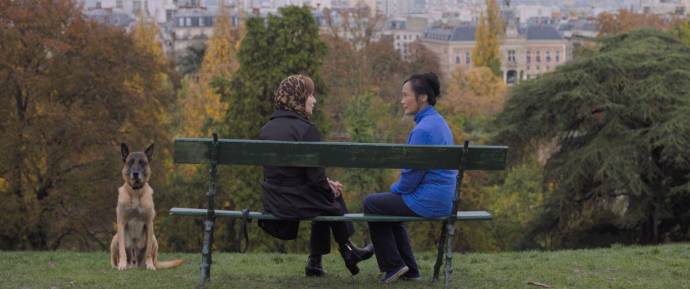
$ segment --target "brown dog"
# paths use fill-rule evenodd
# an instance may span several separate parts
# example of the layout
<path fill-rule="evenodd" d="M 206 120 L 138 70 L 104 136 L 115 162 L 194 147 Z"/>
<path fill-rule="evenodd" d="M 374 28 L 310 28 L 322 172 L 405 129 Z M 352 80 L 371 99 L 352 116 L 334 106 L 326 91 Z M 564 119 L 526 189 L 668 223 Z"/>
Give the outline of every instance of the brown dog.
<path fill-rule="evenodd" d="M 122 170 L 122 175 L 124 183 L 118 190 L 118 201 L 116 209 L 117 221 L 117 232 L 111 241 L 111 263 L 113 267 L 122 270 L 133 267 L 145 266 L 151 270 L 176 267 L 182 264 L 182 260 L 176 260 L 161 262 L 157 261 L 158 244 L 154 234 L 153 222 L 155 217 L 155 211 L 153 199 L 153 190 L 148 183 L 151 173 L 149 162 L 152 160 L 153 148 L 153 143 L 143 152 L 129 152 L 129 148 L 124 142 L 121 146 L 122 159 L 124 163 Z"/>

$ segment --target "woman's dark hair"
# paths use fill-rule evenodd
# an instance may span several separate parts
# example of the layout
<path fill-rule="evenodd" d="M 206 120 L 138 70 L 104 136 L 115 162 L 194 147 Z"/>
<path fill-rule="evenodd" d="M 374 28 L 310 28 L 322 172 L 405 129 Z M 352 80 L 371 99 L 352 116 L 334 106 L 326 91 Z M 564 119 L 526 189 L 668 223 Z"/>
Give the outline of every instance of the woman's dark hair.
<path fill-rule="evenodd" d="M 408 79 L 403 82 L 403 85 L 408 82 L 410 82 L 413 90 L 415 92 L 416 98 L 423 94 L 427 95 L 427 101 L 429 105 L 435 105 L 438 98 L 440 98 L 440 82 L 436 74 L 432 72 L 416 74 L 411 75 Z"/>

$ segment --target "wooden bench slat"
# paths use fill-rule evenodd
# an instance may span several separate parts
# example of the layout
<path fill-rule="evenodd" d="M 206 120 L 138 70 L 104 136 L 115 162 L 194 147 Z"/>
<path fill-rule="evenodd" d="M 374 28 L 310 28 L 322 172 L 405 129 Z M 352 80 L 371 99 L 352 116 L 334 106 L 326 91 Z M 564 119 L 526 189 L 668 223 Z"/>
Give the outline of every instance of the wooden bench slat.
<path fill-rule="evenodd" d="M 447 219 L 449 217 L 430 219 L 419 217 L 397 216 L 365 215 L 361 213 L 352 213 L 341 216 L 320 216 L 310 220 L 321 221 L 360 221 L 383 222 L 395 222 L 402 221 L 406 222 L 415 221 L 435 221 Z M 492 220 L 492 215 L 485 211 L 458 211 L 456 220 L 463 221 L 469 221 Z M 169 211 L 171 215 L 188 216 L 206 216 L 208 210 L 193 208 L 173 208 Z M 242 218 L 242 211 L 221 210 L 215 210 L 215 215 L 218 217 Z M 249 219 L 272 220 L 280 220 L 272 215 L 254 211 L 249 212 Z"/>
<path fill-rule="evenodd" d="M 219 164 L 291 166 L 311 167 L 315 166 L 330 167 L 376 168 L 451 169 L 457 169 L 463 152 L 463 146 L 427 146 L 400 144 L 359 143 L 335 142 L 290 142 L 234 139 L 219 139 Z M 465 170 L 502 170 L 505 166 L 508 147 L 502 146 L 470 145 Z M 174 163 L 200 164 L 209 162 L 209 149 L 212 144 L 212 140 L 207 138 L 179 138 L 175 140 Z"/>

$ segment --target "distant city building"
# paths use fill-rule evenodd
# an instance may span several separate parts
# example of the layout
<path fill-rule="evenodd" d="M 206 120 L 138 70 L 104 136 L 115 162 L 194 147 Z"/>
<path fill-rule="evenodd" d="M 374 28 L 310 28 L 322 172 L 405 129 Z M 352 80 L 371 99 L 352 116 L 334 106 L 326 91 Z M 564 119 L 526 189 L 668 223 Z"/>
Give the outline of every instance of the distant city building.
<path fill-rule="evenodd" d="M 131 29 L 140 14 L 147 21 L 155 21 L 161 29 L 160 38 L 168 55 L 176 58 L 185 54 L 191 45 L 205 43 L 213 34 L 213 25 L 222 5 L 228 13 L 235 28 L 239 23 L 240 15 L 265 16 L 278 13 L 279 8 L 288 5 L 309 5 L 322 33 L 333 33 L 325 19 L 331 19 L 336 27 L 350 22 L 353 27 L 337 30 L 338 36 L 357 44 L 357 39 L 369 37 L 374 41 L 384 38 L 391 39 L 395 48 L 404 59 L 409 57 L 411 44 L 418 40 L 439 56 L 444 74 L 448 74 L 458 67 L 465 69 L 472 67 L 471 51 L 474 46 L 474 35 L 479 17 L 486 9 L 484 0 L 83 0 L 85 16 L 110 25 Z M 509 83 L 531 78 L 552 70 L 557 66 L 572 58 L 573 49 L 594 38 L 598 33 L 594 20 L 597 12 L 614 12 L 622 8 L 648 13 L 674 15 L 681 12 L 686 13 L 690 0 L 599 0 L 595 2 L 580 0 L 546 0 L 512 1 L 496 0 L 502 7 L 501 14 L 508 24 L 501 48 L 503 78 Z M 362 25 L 355 28 L 353 19 L 341 19 L 343 10 L 362 8 L 368 6 L 377 25 L 373 30 L 363 31 Z"/>
<path fill-rule="evenodd" d="M 422 14 L 427 12 L 427 0 L 376 0 L 376 5 L 379 13 L 385 16 L 390 18 L 395 17 L 405 17 L 412 14 Z"/>
<path fill-rule="evenodd" d="M 213 34 L 213 30 L 215 15 L 201 7 L 191 7 L 187 8 L 182 8 L 175 10 L 172 14 L 170 19 L 166 24 L 165 29 L 167 49 L 168 53 L 175 57 L 183 55 L 190 46 L 201 43 L 205 43 Z"/>
<path fill-rule="evenodd" d="M 126 30 L 131 30 L 136 20 L 131 14 L 121 11 L 110 9 L 94 9 L 83 12 L 86 17 L 107 25 L 124 28 Z"/>
<path fill-rule="evenodd" d="M 559 23 L 558 29 L 561 34 L 564 38 L 569 39 L 575 37 L 590 38 L 594 38 L 598 35 L 598 31 L 597 24 L 595 20 L 587 19 L 572 19 L 574 20 L 569 20 Z"/>
<path fill-rule="evenodd" d="M 314 10 L 312 14 L 315 18 L 320 29 L 320 34 L 337 34 L 338 37 L 360 46 L 364 44 L 362 41 L 366 39 L 376 41 L 381 38 L 381 32 L 384 28 L 385 23 L 382 18 L 377 16 L 366 4 L 360 3 L 357 7 L 343 8 L 337 8 L 333 7 L 329 9 Z M 362 12 L 370 12 L 369 17 L 356 17 Z"/>
<path fill-rule="evenodd" d="M 666 14 L 685 15 L 688 13 L 688 9 L 690 5 L 690 1 L 686 0 L 640 0 L 640 8 L 639 12 L 647 14 Z"/>
<path fill-rule="evenodd" d="M 426 18 L 416 17 L 408 17 L 406 18 L 397 18 L 388 21 L 385 29 L 381 33 L 381 35 L 390 37 L 393 40 L 393 44 L 395 48 L 400 54 L 403 59 L 407 59 L 411 53 L 410 46 L 413 42 L 421 40 L 421 38 L 428 24 Z"/>
<path fill-rule="evenodd" d="M 523 80 L 528 80 L 548 72 L 554 71 L 556 66 L 563 64 L 568 60 L 568 41 L 564 39 L 555 26 L 547 23 L 527 24 L 521 24 L 514 8 L 510 6 L 508 2 L 504 2 L 500 12 L 505 24 L 505 33 L 500 48 L 501 56 L 501 70 L 502 78 L 507 84 L 511 85 Z M 476 42 L 475 36 L 477 23 L 452 26 L 439 26 L 430 28 L 425 31 L 421 41 L 425 45 L 439 57 L 442 73 L 447 77 L 456 69 L 467 70 L 475 66 L 471 55 Z"/>
<path fill-rule="evenodd" d="M 531 20 L 533 22 L 542 20 L 542 21 L 546 20 L 547 21 L 554 18 L 554 16 L 560 14 L 560 9 L 557 7 L 548 6 L 540 5 L 516 5 L 513 10 L 518 21 L 522 24 L 526 23 Z"/>
<path fill-rule="evenodd" d="M 553 25 L 530 25 L 520 29 L 508 30 L 500 48 L 502 54 L 501 65 L 502 77 L 507 84 L 513 84 L 521 80 L 526 80 L 534 78 L 542 74 L 553 71 L 555 67 L 564 63 L 568 60 L 567 55 L 567 42 Z M 466 70 L 473 67 L 472 52 L 475 45 L 475 37 L 476 25 L 445 28 L 431 28 L 427 30 L 422 38 L 422 43 L 439 56 L 442 74 L 449 76 L 451 72 L 458 68 Z"/>

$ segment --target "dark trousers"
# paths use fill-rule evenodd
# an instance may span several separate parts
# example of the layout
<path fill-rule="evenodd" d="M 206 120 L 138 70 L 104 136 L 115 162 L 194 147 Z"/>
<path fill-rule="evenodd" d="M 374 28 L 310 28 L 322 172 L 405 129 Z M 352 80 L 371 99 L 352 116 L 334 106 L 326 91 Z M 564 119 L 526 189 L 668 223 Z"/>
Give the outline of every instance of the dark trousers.
<path fill-rule="evenodd" d="M 354 232 L 354 227 L 352 222 L 312 222 L 310 244 L 310 254 L 315 255 L 324 255 L 330 253 L 331 248 L 330 241 L 330 234 L 332 233 L 337 244 L 341 246 L 348 242 L 349 238 Z M 344 201 L 342 197 L 336 199 L 337 206 L 341 208 L 341 213 L 344 214 L 348 212 Z"/>
<path fill-rule="evenodd" d="M 414 257 L 406 230 L 402 222 L 368 222 L 369 230 L 379 268 L 383 272 L 390 272 L 398 270 L 404 265 L 408 266 L 411 272 L 419 272 L 417 264 Z M 363 205 L 363 210 L 365 214 L 406 216 L 419 216 L 408 208 L 400 195 L 388 192 L 372 194 L 365 198 Z"/>

